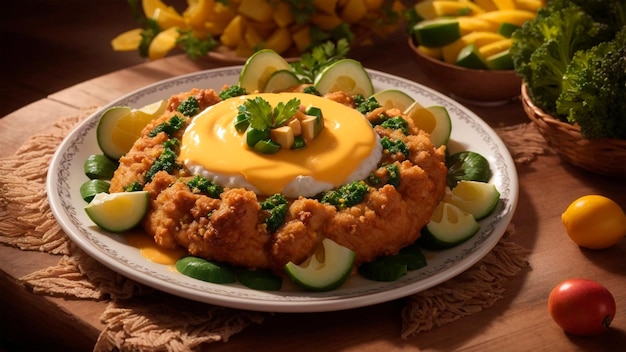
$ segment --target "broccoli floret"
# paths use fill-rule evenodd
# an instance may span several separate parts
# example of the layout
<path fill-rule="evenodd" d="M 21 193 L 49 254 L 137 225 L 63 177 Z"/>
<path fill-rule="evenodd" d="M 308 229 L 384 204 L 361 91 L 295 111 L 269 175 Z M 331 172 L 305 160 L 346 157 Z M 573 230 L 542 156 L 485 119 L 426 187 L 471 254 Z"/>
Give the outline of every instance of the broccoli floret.
<path fill-rule="evenodd" d="M 596 21 L 580 7 L 572 3 L 564 3 L 560 1 L 556 1 L 539 11 L 535 19 L 526 22 L 522 28 L 514 32 L 511 53 L 514 62 L 515 70 L 526 82 L 531 97 L 534 103 L 545 111 L 552 114 L 556 111 L 556 101 L 561 91 L 561 82 L 567 66 L 576 51 L 590 48 L 601 41 L 601 30 L 604 26 Z"/>
<path fill-rule="evenodd" d="M 226 99 L 238 96 L 246 95 L 247 91 L 243 88 L 237 85 L 232 85 L 222 90 L 219 94 L 220 99 L 222 100 L 226 100 Z"/>
<path fill-rule="evenodd" d="M 607 138 L 626 139 L 626 26 L 612 41 L 604 42 L 588 50 L 576 52 L 565 73 L 563 81 L 563 91 L 556 102 L 557 113 L 571 123 L 578 123 L 585 138 Z"/>
<path fill-rule="evenodd" d="M 322 193 L 320 202 L 330 204 L 341 210 L 355 205 L 360 203 L 369 191 L 369 188 L 364 181 L 354 181 L 354 182 L 343 185 L 336 189 L 328 191 Z"/>
<path fill-rule="evenodd" d="M 185 116 L 190 117 L 195 115 L 199 112 L 200 108 L 199 103 L 197 99 L 191 96 L 186 99 L 186 100 L 179 104 L 177 111 L 179 112 Z"/>
<path fill-rule="evenodd" d="M 265 220 L 265 225 L 266 223 L 269 232 L 272 233 L 278 230 L 278 229 L 284 222 L 287 212 L 287 201 L 282 195 L 277 193 L 269 197 L 264 201 L 260 203 L 262 209 L 268 212 L 268 216 Z"/>
<path fill-rule="evenodd" d="M 219 198 L 220 194 L 223 192 L 223 188 L 215 183 L 200 175 L 196 175 L 194 178 L 186 183 L 192 192 L 200 192 L 206 194 L 212 198 Z"/>

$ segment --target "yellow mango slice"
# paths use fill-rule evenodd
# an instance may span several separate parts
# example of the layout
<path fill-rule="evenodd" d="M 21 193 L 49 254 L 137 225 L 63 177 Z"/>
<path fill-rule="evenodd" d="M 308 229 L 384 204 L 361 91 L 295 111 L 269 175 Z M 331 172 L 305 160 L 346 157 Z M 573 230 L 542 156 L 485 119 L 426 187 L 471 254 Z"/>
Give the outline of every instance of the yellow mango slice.
<path fill-rule="evenodd" d="M 137 28 L 122 33 L 117 36 L 111 41 L 111 45 L 114 51 L 130 51 L 137 50 L 141 41 L 141 34 L 144 29 Z"/>
<path fill-rule="evenodd" d="M 493 22 L 500 24 L 505 22 L 510 23 L 516 25 L 520 27 L 527 21 L 531 20 L 536 17 L 536 13 L 530 11 L 522 10 L 497 10 L 499 11 L 494 11 L 482 13 L 477 16 L 478 18 Z"/>
<path fill-rule="evenodd" d="M 499 10 L 509 10 L 516 9 L 516 6 L 514 1 L 512 0 L 492 0 L 498 9 Z"/>
<path fill-rule="evenodd" d="M 530 11 L 535 12 L 537 12 L 542 8 L 546 6 L 546 1 L 544 0 L 514 0 L 517 9 Z"/>
<path fill-rule="evenodd" d="M 232 48 L 236 48 L 242 40 L 244 32 L 245 26 L 245 20 L 242 15 L 237 15 L 231 20 L 225 28 L 220 38 L 221 43 L 226 46 Z"/>
<path fill-rule="evenodd" d="M 451 64 L 455 63 L 460 52 L 463 48 L 470 44 L 474 44 L 479 48 L 487 44 L 501 40 L 505 38 L 498 34 L 493 32 L 485 32 L 477 31 L 466 34 L 452 43 L 442 47 L 442 57 L 444 61 Z"/>
<path fill-rule="evenodd" d="M 159 59 L 163 57 L 169 52 L 176 47 L 176 41 L 179 36 L 178 27 L 171 27 L 167 29 L 158 33 L 154 38 L 150 44 L 148 52 L 148 56 L 150 60 L 154 60 Z"/>
<path fill-rule="evenodd" d="M 337 6 L 337 0 L 313 0 L 313 6 L 318 9 L 326 13 L 327 14 L 335 14 Z"/>
<path fill-rule="evenodd" d="M 486 44 L 478 47 L 478 51 L 480 56 L 485 59 L 491 56 L 507 50 L 511 47 L 512 43 L 512 39 L 508 38 Z"/>
<path fill-rule="evenodd" d="M 294 22 L 294 17 L 292 12 L 289 3 L 284 2 L 280 2 L 275 4 L 273 15 L 273 19 L 276 24 L 280 27 L 286 27 Z"/>
<path fill-rule="evenodd" d="M 272 35 L 268 37 L 265 43 L 265 48 L 271 49 L 275 51 L 276 53 L 280 54 L 286 52 L 292 44 L 291 34 L 287 28 L 280 28 L 276 29 Z"/>
<path fill-rule="evenodd" d="M 364 3 L 364 0 L 349 0 L 345 7 L 343 9 L 341 15 L 341 19 L 346 22 L 351 24 L 356 23 L 365 17 L 368 10 Z"/>
<path fill-rule="evenodd" d="M 499 27 L 499 24 L 489 21 L 485 20 L 475 17 L 458 17 L 459 27 L 461 35 L 465 35 L 475 31 L 488 32 L 496 32 Z"/>
<path fill-rule="evenodd" d="M 342 23 L 342 20 L 338 16 L 334 14 L 330 14 L 316 13 L 311 16 L 311 22 L 318 27 L 324 31 L 328 31 L 336 27 Z"/>
<path fill-rule="evenodd" d="M 256 21 L 261 22 L 267 22 L 272 20 L 272 15 L 273 9 L 268 0 L 242 0 L 238 8 L 238 12 L 243 15 Z"/>
<path fill-rule="evenodd" d="M 498 10 L 498 7 L 495 5 L 493 0 L 474 0 L 475 3 L 479 6 L 486 11 L 491 11 Z"/>
<path fill-rule="evenodd" d="M 152 18 L 157 22 L 161 29 L 167 29 L 173 27 L 177 27 L 183 29 L 188 27 L 183 17 L 176 12 L 173 12 L 163 8 L 157 8 L 154 13 Z"/>
<path fill-rule="evenodd" d="M 300 29 L 292 33 L 292 39 L 297 48 L 299 52 L 303 52 L 305 50 L 311 45 L 310 28 L 311 27 L 305 26 Z"/>
<path fill-rule="evenodd" d="M 417 3 L 414 8 L 418 15 L 424 19 L 433 19 L 437 17 L 448 16 L 470 16 L 479 14 L 485 11 L 477 5 L 471 2 L 467 2 L 447 0 L 427 0 L 422 2 Z"/>

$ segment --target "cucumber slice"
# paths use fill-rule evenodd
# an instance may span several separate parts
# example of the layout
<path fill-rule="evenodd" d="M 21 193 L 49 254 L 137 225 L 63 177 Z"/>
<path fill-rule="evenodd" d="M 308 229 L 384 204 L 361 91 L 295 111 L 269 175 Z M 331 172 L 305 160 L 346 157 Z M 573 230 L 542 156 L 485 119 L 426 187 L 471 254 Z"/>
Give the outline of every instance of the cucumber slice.
<path fill-rule="evenodd" d="M 510 50 L 506 50 L 490 56 L 486 58 L 486 63 L 489 68 L 493 70 L 513 70 L 514 68 L 513 60 L 511 55 Z"/>
<path fill-rule="evenodd" d="M 404 111 L 408 108 L 413 104 L 415 100 L 410 96 L 404 92 L 400 90 L 394 89 L 388 89 L 375 93 L 373 96 L 378 102 L 381 106 L 387 109 L 396 108 L 402 111 Z"/>
<path fill-rule="evenodd" d="M 175 267 L 182 274 L 199 280 L 219 284 L 224 284 L 236 282 L 236 276 L 234 271 L 230 265 L 223 263 L 212 262 L 202 258 L 191 256 L 181 258 L 177 261 Z"/>
<path fill-rule="evenodd" d="M 480 227 L 472 215 L 463 211 L 451 203 L 444 202 L 440 202 L 435 209 L 433 213 L 430 221 L 422 230 L 421 236 L 418 241 L 424 247 L 430 249 L 446 249 L 457 245 L 467 240 L 477 233 Z"/>
<path fill-rule="evenodd" d="M 463 151 L 449 156 L 446 160 L 446 165 L 448 169 L 447 180 L 448 187 L 452 189 L 462 180 L 485 182 L 489 181 L 492 176 L 488 160 L 478 153 L 471 151 Z"/>
<path fill-rule="evenodd" d="M 137 109 L 133 109 L 124 106 L 108 108 L 102 115 L 97 127 L 97 143 L 104 154 L 113 160 L 117 160 L 129 151 L 134 143 L 141 135 L 143 128 L 154 119 L 162 115 L 167 106 L 167 100 L 162 100 Z"/>
<path fill-rule="evenodd" d="M 446 196 L 446 201 L 456 206 L 462 210 L 473 215 L 476 220 L 480 220 L 486 217 L 494 211 L 500 199 L 500 194 L 494 184 L 482 182 L 461 180 Z"/>
<path fill-rule="evenodd" d="M 497 31 L 497 33 L 501 35 L 506 38 L 511 38 L 513 33 L 514 32 L 521 27 L 517 25 L 512 23 L 502 22 L 504 23 L 501 23 Z"/>
<path fill-rule="evenodd" d="M 85 211 L 89 217 L 96 225 L 104 230 L 112 232 L 122 232 L 130 230 L 139 224 L 147 212 L 150 199 L 148 191 L 138 191 L 136 192 L 124 192 L 108 194 L 106 193 L 99 193 L 95 195 L 89 204 L 85 207 Z"/>
<path fill-rule="evenodd" d="M 328 66 L 315 78 L 314 85 L 315 89 L 322 95 L 333 92 L 341 91 L 351 96 L 360 94 L 366 97 L 373 95 L 374 91 L 373 85 L 370 77 L 359 61 L 351 59 L 341 59 Z"/>
<path fill-rule="evenodd" d="M 433 19 L 425 20 L 416 24 L 413 28 L 413 33 L 415 41 L 421 45 L 428 47 L 441 47 L 453 42 L 461 37 L 460 25 L 458 20 L 453 18 L 437 18 Z"/>
<path fill-rule="evenodd" d="M 310 257 L 300 265 L 290 262 L 285 265 L 285 272 L 292 281 L 303 288 L 314 291 L 327 291 L 335 289 L 344 283 L 350 275 L 353 267 L 355 256 L 355 252 L 348 248 L 340 245 L 327 238 L 321 242 L 322 247 L 319 251 Z"/>
<path fill-rule="evenodd" d="M 82 184 L 80 187 L 80 192 L 81 196 L 87 203 L 91 202 L 94 197 L 99 193 L 108 193 L 110 186 L 109 182 L 99 179 L 90 179 Z"/>
<path fill-rule="evenodd" d="M 269 270 L 259 269 L 254 270 L 245 268 L 241 268 L 236 271 L 238 281 L 245 286 L 255 290 L 274 291 L 280 290 L 282 286 L 282 278 Z"/>
<path fill-rule="evenodd" d="M 114 173 L 118 166 L 118 164 L 107 157 L 99 154 L 89 155 L 84 164 L 84 171 L 85 175 L 91 179 L 96 179 L 109 180 L 113 178 Z"/>
<path fill-rule="evenodd" d="M 455 63 L 458 66 L 467 68 L 472 69 L 486 69 L 488 68 L 481 56 L 476 45 L 472 43 L 464 47 L 459 53 Z"/>
<path fill-rule="evenodd" d="M 273 73 L 280 70 L 292 70 L 289 64 L 284 58 L 274 51 L 270 49 L 263 49 L 250 56 L 242 69 L 239 79 L 238 85 L 250 93 L 257 91 L 261 92 L 264 91 L 266 84 Z"/>
<path fill-rule="evenodd" d="M 264 92 L 271 93 L 283 91 L 293 87 L 297 86 L 301 83 L 298 78 L 294 72 L 290 70 L 278 70 L 273 72 L 267 81 L 263 89 Z"/>
<path fill-rule="evenodd" d="M 432 106 L 425 108 L 419 102 L 415 102 L 404 112 L 408 117 L 412 119 L 417 127 L 429 133 L 432 143 L 437 147 L 448 143 L 452 127 L 451 120 L 446 108 L 442 106 Z"/>

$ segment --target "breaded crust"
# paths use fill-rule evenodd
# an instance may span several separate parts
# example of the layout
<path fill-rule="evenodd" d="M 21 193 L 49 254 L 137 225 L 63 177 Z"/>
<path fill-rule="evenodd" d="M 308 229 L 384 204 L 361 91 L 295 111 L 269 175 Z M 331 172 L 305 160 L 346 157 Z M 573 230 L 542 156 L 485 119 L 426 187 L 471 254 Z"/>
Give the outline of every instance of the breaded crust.
<path fill-rule="evenodd" d="M 195 90 L 171 97 L 166 113 L 144 129 L 142 138 L 137 141 L 130 152 L 122 158 L 111 184 L 111 192 L 119 192 L 133 182 L 139 181 L 151 196 L 151 206 L 142 224 L 145 231 L 160 245 L 166 248 L 185 247 L 191 255 L 251 268 L 269 268 L 281 273 L 286 262 L 300 263 L 313 254 L 319 243 L 326 237 L 357 252 L 355 265 L 372 260 L 379 256 L 396 254 L 400 249 L 419 239 L 421 228 L 427 224 L 435 207 L 444 196 L 447 170 L 444 161 L 444 147 L 434 148 L 428 134 L 416 128 L 411 120 L 407 118 L 409 134 L 377 126 L 373 128 L 379 136 L 402 141 L 408 147 L 409 155 L 385 151 L 380 162 L 381 167 L 371 174 L 380 180 L 386 180 L 388 176 L 383 165 L 395 164 L 401 174 L 398 188 L 390 184 L 369 185 L 369 191 L 361 203 L 344 209 L 310 198 L 289 199 L 285 222 L 275 232 L 270 232 L 265 221 L 269 214 L 259 206 L 265 198 L 245 189 L 225 189 L 216 199 L 191 188 L 186 183 L 194 177 L 183 167 L 169 173 L 161 170 L 148 182 L 142 182 L 147 172 L 163 151 L 163 143 L 170 137 L 162 133 L 150 138 L 148 133 L 160 123 L 168 120 L 175 112 L 178 105 L 189 95 L 200 97 L 202 109 L 216 103 L 220 99 L 213 90 Z M 383 116 L 401 116 L 401 111 L 381 108 L 365 116 L 374 123 Z M 342 93 L 334 93 L 328 98 L 346 105 L 353 105 L 353 99 Z M 173 136 L 181 140 L 184 128 Z M 185 127 L 190 122 L 187 117 Z"/>

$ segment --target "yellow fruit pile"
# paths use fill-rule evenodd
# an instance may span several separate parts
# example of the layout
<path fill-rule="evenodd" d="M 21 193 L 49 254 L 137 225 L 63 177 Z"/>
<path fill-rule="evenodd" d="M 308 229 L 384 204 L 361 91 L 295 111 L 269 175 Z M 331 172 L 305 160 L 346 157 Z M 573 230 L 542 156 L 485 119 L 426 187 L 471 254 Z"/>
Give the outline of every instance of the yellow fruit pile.
<path fill-rule="evenodd" d="M 418 19 L 412 29 L 413 37 L 419 51 L 429 56 L 442 60 L 447 63 L 475 69 L 513 69 L 513 64 L 509 52 L 512 42 L 511 36 L 514 31 L 528 21 L 536 17 L 537 12 L 547 4 L 545 0 L 426 0 L 415 4 L 413 10 Z"/>
<path fill-rule="evenodd" d="M 167 5 L 160 0 L 142 0 L 143 11 L 146 18 L 155 20 L 161 30 L 150 43 L 148 54 L 149 59 L 159 59 L 175 48 L 181 31 L 189 31 L 197 38 L 205 38 L 209 36 L 215 39 L 224 47 L 235 52 L 237 56 L 246 57 L 260 49 L 267 48 L 282 54 L 292 50 L 296 52 L 303 52 L 315 41 L 310 32 L 313 27 L 327 34 L 341 25 L 347 24 L 354 35 L 366 37 L 365 32 L 371 34 L 384 35 L 395 31 L 404 8 L 401 1 L 394 0 L 390 10 L 396 14 L 390 17 L 384 0 L 304 0 L 300 1 L 276 0 L 228 0 L 227 2 L 214 0 L 187 0 L 188 6 L 181 14 L 173 7 Z M 112 48 L 117 51 L 130 51 L 139 49 L 142 29 L 133 29 L 119 35 L 112 40 Z M 305 10 L 293 7 L 302 6 Z"/>

